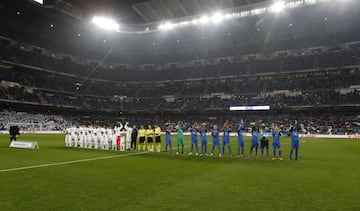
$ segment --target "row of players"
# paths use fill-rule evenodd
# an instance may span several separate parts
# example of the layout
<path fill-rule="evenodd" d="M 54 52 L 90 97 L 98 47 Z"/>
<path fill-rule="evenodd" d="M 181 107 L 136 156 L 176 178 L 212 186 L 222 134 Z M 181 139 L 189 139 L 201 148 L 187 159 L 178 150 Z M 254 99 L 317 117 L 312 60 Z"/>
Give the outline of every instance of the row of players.
<path fill-rule="evenodd" d="M 230 133 L 232 130 L 229 126 L 228 122 L 226 121 L 220 130 L 217 125 L 214 125 L 211 132 L 212 140 L 212 146 L 210 156 L 213 156 L 215 147 L 217 148 L 220 156 L 224 156 L 226 145 L 228 149 L 229 155 L 232 156 L 230 141 Z M 189 155 L 193 155 L 194 147 L 198 156 L 198 133 L 200 133 L 201 147 L 201 155 L 207 154 L 207 136 L 208 130 L 204 124 L 202 125 L 195 124 L 190 128 L 191 136 L 191 147 Z M 258 124 L 255 124 L 251 130 L 252 137 L 251 140 L 250 152 L 248 157 L 251 158 L 254 148 L 255 150 L 255 156 L 258 157 L 259 137 L 263 136 L 260 141 L 260 146 L 262 157 L 264 157 L 264 150 L 266 150 L 266 158 L 269 158 L 269 140 L 260 133 L 260 128 Z M 169 144 L 171 151 L 171 132 L 176 131 L 177 133 L 178 148 L 177 154 L 179 154 L 181 146 L 181 153 L 184 154 L 183 131 L 184 127 L 179 123 L 174 129 L 171 125 L 166 128 L 166 141 L 165 152 Z M 296 120 L 287 132 L 291 137 L 291 149 L 289 158 L 291 161 L 293 152 L 294 150 L 296 155 L 295 159 L 298 160 L 299 138 L 299 131 L 302 129 Z M 277 125 L 272 133 L 273 143 L 272 141 L 273 149 L 273 160 L 276 160 L 276 155 L 278 152 L 278 159 L 283 161 L 280 140 L 281 135 L 280 129 Z M 245 146 L 243 134 L 245 130 L 244 123 L 242 119 L 237 129 L 238 144 L 237 157 L 244 157 L 244 146 Z M 222 149 L 220 149 L 220 140 L 219 136 L 220 132 L 223 132 Z"/>
<path fill-rule="evenodd" d="M 154 138 L 157 153 L 161 151 L 161 129 L 158 125 L 154 125 L 154 129 L 150 124 L 146 130 L 142 125 L 138 131 L 135 125 L 131 128 L 127 122 L 124 126 L 120 122 L 119 126 L 115 126 L 114 129 L 106 128 L 88 128 L 82 127 L 78 128 L 74 127 L 66 129 L 66 134 L 65 143 L 67 147 L 91 148 L 109 150 L 111 145 L 111 149 L 123 151 L 132 149 L 136 149 L 145 151 L 147 146 L 149 152 L 154 152 Z M 215 124 L 211 131 L 207 128 L 205 124 L 200 125 L 195 123 L 190 129 L 191 135 L 191 148 L 189 154 L 192 155 L 195 147 L 195 154 L 199 156 L 198 143 L 198 134 L 200 134 L 201 147 L 201 151 L 200 155 L 207 155 L 208 142 L 206 137 L 210 131 L 212 138 L 212 146 L 210 156 L 213 156 L 216 147 L 220 156 L 224 156 L 226 145 L 230 156 L 232 155 L 230 141 L 230 132 L 232 131 L 227 121 L 226 121 L 221 129 Z M 165 132 L 165 137 L 166 141 L 165 150 L 172 152 L 172 133 L 177 132 L 177 150 L 176 154 L 184 154 L 184 133 L 185 125 L 180 121 L 175 127 L 174 124 L 167 124 Z M 290 160 L 292 156 L 294 150 L 298 160 L 299 138 L 300 125 L 296 121 L 291 126 L 288 132 L 291 136 L 291 143 Z M 282 135 L 280 131 L 280 127 L 276 126 L 272 134 L 273 158 L 271 159 L 276 159 L 278 153 L 278 159 L 282 161 L 282 152 L 280 142 L 280 138 Z M 262 135 L 259 130 L 259 125 L 255 124 L 251 131 L 252 136 L 251 141 L 250 153 L 248 157 L 252 157 L 255 148 L 255 156 L 258 157 L 259 139 Z M 244 140 L 243 133 L 246 129 L 242 120 L 237 129 L 238 141 L 238 146 L 237 157 L 244 157 Z M 260 141 L 260 146 L 262 157 L 264 157 L 264 150 L 266 150 L 266 158 L 269 158 L 269 141 L 264 135 Z M 222 150 L 220 148 L 220 132 L 223 132 Z M 138 147 L 136 146 L 138 141 Z"/>
<path fill-rule="evenodd" d="M 146 137 L 150 153 L 154 151 L 154 147 L 153 143 L 154 137 L 156 144 L 156 151 L 160 153 L 161 135 L 161 129 L 157 124 L 153 129 L 150 124 L 146 130 L 143 125 L 138 131 L 135 125 L 132 127 L 130 127 L 128 122 L 124 125 L 121 123 L 113 128 L 95 127 L 71 127 L 65 129 L 65 147 L 74 147 L 95 149 L 110 150 L 108 149 L 124 151 L 127 150 L 136 149 L 137 141 L 138 139 L 140 144 L 145 144 Z M 140 145 L 138 148 L 140 149 Z"/>

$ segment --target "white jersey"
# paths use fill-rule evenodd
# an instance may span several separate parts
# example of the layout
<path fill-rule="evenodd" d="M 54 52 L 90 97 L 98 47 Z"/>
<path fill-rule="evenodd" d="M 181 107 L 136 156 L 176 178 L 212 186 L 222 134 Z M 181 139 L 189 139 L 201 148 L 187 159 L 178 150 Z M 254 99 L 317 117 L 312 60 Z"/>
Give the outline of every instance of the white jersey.
<path fill-rule="evenodd" d="M 119 136 L 121 135 L 121 131 L 123 127 L 123 124 L 122 126 L 121 122 L 119 126 L 116 126 L 114 127 L 115 133 L 118 137 Z"/>
<path fill-rule="evenodd" d="M 111 137 L 112 145 L 116 145 L 117 141 L 117 135 L 116 134 L 112 134 L 112 139 Z"/>
<path fill-rule="evenodd" d="M 126 141 L 130 141 L 131 143 L 131 136 L 133 129 L 134 128 L 129 127 L 126 125 L 125 124 L 126 134 Z"/>

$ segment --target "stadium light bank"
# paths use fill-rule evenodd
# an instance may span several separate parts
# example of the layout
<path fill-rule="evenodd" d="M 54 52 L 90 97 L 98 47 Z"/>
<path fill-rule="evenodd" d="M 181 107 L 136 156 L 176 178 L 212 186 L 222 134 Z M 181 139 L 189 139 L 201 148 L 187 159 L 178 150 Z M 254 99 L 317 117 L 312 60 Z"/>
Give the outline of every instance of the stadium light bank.
<path fill-rule="evenodd" d="M 92 19 L 92 23 L 93 23 L 99 27 L 100 28 L 111 31 L 120 32 L 120 25 L 113 20 L 109 18 L 104 17 L 94 16 Z"/>
<path fill-rule="evenodd" d="M 191 20 L 188 20 L 176 22 L 172 22 L 166 21 L 157 26 L 159 30 L 168 30 L 194 25 L 201 25 L 219 23 L 223 22 L 223 20 L 230 20 L 253 15 L 257 15 L 262 14 L 267 12 L 274 13 L 280 13 L 287 9 L 308 5 L 325 2 L 330 2 L 328 3 L 339 1 L 337 2 L 346 1 L 352 1 L 350 0 L 296 0 L 290 1 L 280 0 L 268 5 L 264 5 L 263 7 L 244 9 L 240 11 L 236 12 L 228 13 L 217 12 L 212 15 L 203 14 L 203 15 L 198 17 Z"/>
<path fill-rule="evenodd" d="M 240 8 L 236 11 L 217 11 L 213 13 L 204 14 L 196 16 L 188 17 L 179 19 L 163 21 L 157 26 L 158 22 L 154 22 L 152 26 L 147 26 L 144 30 L 134 31 L 130 31 L 127 33 L 149 33 L 157 31 L 166 31 L 189 26 L 206 25 L 212 24 L 215 25 L 223 23 L 230 20 L 241 18 L 249 16 L 258 15 L 265 13 L 275 13 L 275 14 L 284 12 L 288 9 L 294 8 L 302 6 L 311 5 L 319 3 L 331 3 L 335 4 L 345 2 L 358 1 L 356 0 L 278 0 L 274 1 L 269 1 L 270 3 L 261 5 L 257 5 L 257 7 L 251 7 L 251 6 Z M 94 16 L 92 19 L 92 23 L 103 29 L 116 32 L 124 32 L 120 30 L 120 25 L 115 21 L 109 18 L 98 16 Z M 44 0 L 33 0 L 39 2 Z"/>

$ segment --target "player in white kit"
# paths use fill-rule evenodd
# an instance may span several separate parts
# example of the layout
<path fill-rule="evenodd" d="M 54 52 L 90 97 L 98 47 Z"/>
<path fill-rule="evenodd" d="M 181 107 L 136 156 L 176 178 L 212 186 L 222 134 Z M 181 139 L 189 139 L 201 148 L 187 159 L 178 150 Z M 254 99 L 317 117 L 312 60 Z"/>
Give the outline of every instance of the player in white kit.
<path fill-rule="evenodd" d="M 111 139 L 112 150 L 116 151 L 117 149 L 117 144 L 116 146 L 117 142 L 117 139 L 116 130 L 113 130 L 112 136 Z"/>
<path fill-rule="evenodd" d="M 125 140 L 126 144 L 126 150 L 130 150 L 131 146 L 131 136 L 133 129 L 133 128 L 128 126 L 128 122 L 127 121 L 124 127 L 126 131 L 126 142 Z"/>
<path fill-rule="evenodd" d="M 66 128 L 65 131 L 65 145 L 66 147 L 70 147 L 71 145 L 70 129 L 71 128 Z"/>
<path fill-rule="evenodd" d="M 79 138 L 79 142 L 78 143 L 80 148 L 83 148 L 84 146 L 84 132 L 82 128 L 80 130 Z"/>
<path fill-rule="evenodd" d="M 97 133 L 99 133 L 98 129 L 96 129 L 94 130 L 93 139 L 93 143 L 94 149 L 98 149 L 99 147 L 99 134 Z"/>

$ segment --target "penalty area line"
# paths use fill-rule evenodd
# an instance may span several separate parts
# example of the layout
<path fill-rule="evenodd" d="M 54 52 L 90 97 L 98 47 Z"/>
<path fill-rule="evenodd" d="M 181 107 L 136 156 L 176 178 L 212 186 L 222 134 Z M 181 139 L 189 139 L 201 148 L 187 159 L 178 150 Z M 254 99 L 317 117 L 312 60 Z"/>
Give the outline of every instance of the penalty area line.
<path fill-rule="evenodd" d="M 1 168 L 0 173 L 7 172 L 17 171 L 29 169 L 33 169 L 47 167 L 63 165 L 71 164 L 76 163 L 86 162 L 100 160 L 115 158 L 120 157 L 125 157 L 134 155 L 138 155 L 150 153 L 148 152 L 138 152 L 136 153 L 124 154 L 100 157 L 84 159 L 69 161 L 60 162 L 54 163 L 50 163 L 37 165 L 21 167 L 6 169 L 2 169 Z"/>

